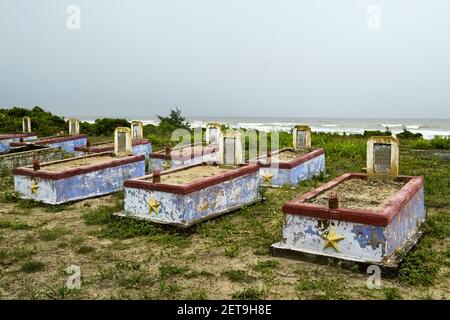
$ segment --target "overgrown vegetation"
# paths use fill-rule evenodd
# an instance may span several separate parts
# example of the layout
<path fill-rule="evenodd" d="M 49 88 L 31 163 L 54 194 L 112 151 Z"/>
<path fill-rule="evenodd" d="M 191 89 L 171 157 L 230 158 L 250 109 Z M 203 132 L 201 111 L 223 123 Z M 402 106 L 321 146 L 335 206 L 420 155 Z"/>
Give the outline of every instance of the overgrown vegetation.
<path fill-rule="evenodd" d="M 0 261 L 2 292 L 15 297 L 31 299 L 97 298 L 116 299 L 213 299 L 222 298 L 245 299 L 284 298 L 313 299 L 416 299 L 441 298 L 441 292 L 448 293 L 448 268 L 450 264 L 450 196 L 450 161 L 443 149 L 449 149 L 447 137 L 428 140 L 405 133 L 400 135 L 400 173 L 406 175 L 420 175 L 425 177 L 425 200 L 429 215 L 422 227 L 423 237 L 414 250 L 403 254 L 404 260 L 397 276 L 382 279 L 382 290 L 370 290 L 366 288 L 366 274 L 357 268 L 348 270 L 333 266 L 324 266 L 272 257 L 269 252 L 270 245 L 280 240 L 283 221 L 282 204 L 345 172 L 364 172 L 367 136 L 362 135 L 346 135 L 315 133 L 312 137 L 313 146 L 326 149 L 327 174 L 300 184 L 297 188 L 264 189 L 264 201 L 200 224 L 186 231 L 174 230 L 127 218 L 116 217 L 112 214 L 123 210 L 123 194 L 116 195 L 57 206 L 50 206 L 37 202 L 21 199 L 13 192 L 11 176 L 5 173 L 0 179 Z M 144 134 L 151 139 L 155 150 L 170 142 L 170 129 L 186 122 L 177 108 L 162 120 L 165 127 L 146 125 Z M 65 269 L 72 263 L 81 264 L 83 277 L 82 290 L 72 291 L 64 287 L 67 276 Z M 96 126 L 110 133 L 115 126 L 128 124 L 110 119 L 83 127 L 94 135 Z M 292 147 L 292 135 L 283 132 L 279 134 L 280 147 Z M 438 149 L 442 152 L 420 152 L 415 149 Z M 18 275 L 24 278 L 25 285 L 17 285 Z M 385 135 L 386 132 L 366 132 L 366 135 Z M 38 275 L 43 281 L 34 280 Z"/>

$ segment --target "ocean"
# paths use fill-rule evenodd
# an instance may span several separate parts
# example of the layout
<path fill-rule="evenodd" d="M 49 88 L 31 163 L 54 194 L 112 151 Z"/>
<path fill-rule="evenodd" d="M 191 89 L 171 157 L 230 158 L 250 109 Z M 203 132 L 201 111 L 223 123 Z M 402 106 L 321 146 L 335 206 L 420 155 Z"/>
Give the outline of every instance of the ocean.
<path fill-rule="evenodd" d="M 295 124 L 305 124 L 310 126 L 314 132 L 348 133 L 362 133 L 366 130 L 384 130 L 388 128 L 395 134 L 402 132 L 404 128 L 414 133 L 421 133 L 425 139 L 431 139 L 435 136 L 450 136 L 450 119 L 390 119 L 358 118 L 270 118 L 246 117 L 186 117 L 193 128 L 205 127 L 208 122 L 217 122 L 229 125 L 230 127 L 237 128 L 256 129 L 262 131 L 272 131 L 272 130 L 289 132 Z M 128 120 L 137 120 L 141 121 L 145 124 L 152 124 L 157 125 L 159 121 L 156 117 L 128 117 Z M 83 121 L 93 122 L 96 117 L 79 117 Z"/>

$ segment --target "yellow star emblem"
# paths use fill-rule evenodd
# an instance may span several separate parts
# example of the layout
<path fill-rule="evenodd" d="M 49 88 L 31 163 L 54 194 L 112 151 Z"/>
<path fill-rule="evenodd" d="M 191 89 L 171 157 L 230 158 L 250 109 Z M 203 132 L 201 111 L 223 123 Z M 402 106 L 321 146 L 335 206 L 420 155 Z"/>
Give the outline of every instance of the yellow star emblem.
<path fill-rule="evenodd" d="M 153 212 L 157 214 L 159 210 L 160 204 L 155 198 L 150 199 L 152 200 L 147 200 L 147 204 L 149 205 L 150 213 Z"/>
<path fill-rule="evenodd" d="M 206 201 L 202 200 L 200 204 L 197 206 L 197 210 L 202 211 L 204 211 L 208 209 L 209 207 L 208 203 Z"/>
<path fill-rule="evenodd" d="M 264 182 L 271 183 L 272 183 L 272 179 L 273 175 L 272 175 L 268 172 L 264 172 L 266 173 L 262 174 L 263 180 L 263 184 Z"/>
<path fill-rule="evenodd" d="M 39 185 L 36 181 L 33 180 L 31 184 L 31 192 L 32 194 L 36 194 L 40 186 Z"/>
<path fill-rule="evenodd" d="M 339 235 L 335 234 L 333 227 L 331 227 L 328 233 L 324 238 L 326 241 L 323 249 L 325 250 L 327 248 L 331 246 L 335 249 L 335 251 L 339 252 L 338 240 L 339 242 L 345 238 L 341 235 Z"/>
<path fill-rule="evenodd" d="M 171 168 L 171 164 L 167 161 L 165 161 L 162 166 L 164 170 L 167 170 Z"/>

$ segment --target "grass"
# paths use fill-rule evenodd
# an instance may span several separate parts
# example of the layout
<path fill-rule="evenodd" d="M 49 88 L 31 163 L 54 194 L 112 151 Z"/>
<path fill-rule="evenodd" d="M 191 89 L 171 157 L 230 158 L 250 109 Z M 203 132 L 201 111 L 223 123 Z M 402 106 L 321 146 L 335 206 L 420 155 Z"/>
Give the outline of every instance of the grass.
<path fill-rule="evenodd" d="M 42 271 L 45 269 L 45 265 L 43 262 L 37 261 L 28 261 L 24 263 L 21 268 L 20 271 L 27 273 L 33 273 Z"/>
<path fill-rule="evenodd" d="M 255 300 L 262 299 L 265 293 L 261 290 L 253 287 L 249 287 L 242 290 L 243 291 L 238 291 L 232 294 L 232 298 L 234 299 L 243 300 Z"/>
<path fill-rule="evenodd" d="M 65 235 L 70 233 L 70 232 L 67 228 L 61 227 L 56 227 L 52 229 L 41 229 L 39 232 L 39 239 L 43 240 L 44 241 L 53 241 Z"/>
<path fill-rule="evenodd" d="M 80 254 L 87 254 L 95 251 L 95 248 L 91 246 L 86 245 L 82 245 L 81 248 L 80 246 L 76 252 Z"/>
<path fill-rule="evenodd" d="M 19 221 L 12 222 L 10 221 L 4 220 L 0 220 L 0 229 L 4 229 L 9 228 L 12 230 L 29 230 L 33 228 L 33 227 L 23 222 Z"/>
<path fill-rule="evenodd" d="M 182 267 L 177 266 L 173 264 L 169 264 L 165 263 L 159 266 L 159 274 L 160 278 L 164 279 L 177 275 L 181 275 L 187 272 L 188 270 L 188 268 Z"/>
<path fill-rule="evenodd" d="M 401 140 L 400 173 L 407 175 L 421 175 L 425 177 L 425 201 L 430 214 L 421 228 L 425 235 L 413 250 L 405 254 L 398 276 L 391 279 L 382 279 L 382 290 L 368 290 L 365 285 L 367 275 L 354 266 L 350 271 L 333 266 L 324 266 L 270 257 L 269 246 L 281 239 L 283 222 L 282 205 L 297 195 L 302 194 L 346 172 L 361 172 L 365 165 L 366 137 L 313 134 L 313 144 L 327 150 L 327 174 L 300 184 L 295 188 L 264 189 L 264 201 L 197 225 L 188 232 L 159 227 L 153 224 L 126 218 L 118 218 L 112 214 L 123 209 L 123 192 L 109 197 L 84 201 L 82 208 L 72 204 L 53 207 L 37 202 L 20 199 L 12 190 L 12 182 L 8 176 L 1 178 L 0 205 L 7 207 L 0 216 L 0 264 L 3 268 L 2 282 L 6 289 L 15 285 L 17 270 L 21 272 L 37 272 L 48 284 L 29 283 L 13 293 L 14 297 L 24 297 L 42 299 L 85 298 L 206 299 L 224 298 L 243 299 L 287 298 L 312 299 L 409 299 L 442 298 L 435 292 L 445 292 L 448 284 L 450 260 L 450 247 L 447 243 L 450 235 L 450 161 L 429 153 L 418 153 L 412 149 L 416 142 Z M 84 278 L 82 291 L 76 293 L 67 291 L 61 281 L 47 276 L 46 268 L 55 265 L 62 270 L 75 258 L 86 262 L 82 272 Z M 70 219 L 59 220 L 61 211 L 69 210 Z M 289 144 L 292 139 L 284 137 L 282 143 Z M 82 215 L 82 226 L 78 221 Z"/>
<path fill-rule="evenodd" d="M 232 270 L 227 270 L 223 272 L 222 271 L 222 275 L 226 277 L 228 279 L 233 282 L 242 283 L 249 283 L 253 282 L 256 278 L 248 274 L 246 270 L 238 270 L 230 269 Z"/>

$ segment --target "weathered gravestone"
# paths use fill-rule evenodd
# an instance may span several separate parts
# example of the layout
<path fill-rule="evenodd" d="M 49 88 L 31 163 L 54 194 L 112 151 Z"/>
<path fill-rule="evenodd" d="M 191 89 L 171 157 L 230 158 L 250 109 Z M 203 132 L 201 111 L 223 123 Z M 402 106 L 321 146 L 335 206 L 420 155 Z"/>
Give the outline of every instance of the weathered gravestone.
<path fill-rule="evenodd" d="M 133 121 L 131 124 L 132 137 L 133 141 L 135 139 L 143 139 L 143 125 L 141 121 Z"/>
<path fill-rule="evenodd" d="M 24 118 L 23 116 L 22 123 L 23 132 L 24 132 L 28 133 L 31 132 L 31 121 L 30 117 L 26 116 Z"/>
<path fill-rule="evenodd" d="M 243 153 L 243 146 L 244 146 L 242 134 L 237 131 L 228 131 L 224 136 L 221 144 L 219 140 L 220 159 L 219 162 L 226 164 L 239 164 L 244 162 Z"/>
<path fill-rule="evenodd" d="M 71 118 L 68 120 L 69 126 L 69 135 L 78 135 L 80 130 L 80 123 L 79 119 L 75 118 Z"/>
<path fill-rule="evenodd" d="M 369 138 L 367 145 L 367 172 L 370 179 L 394 179 L 398 176 L 399 170 L 399 147 L 398 140 L 390 136 L 378 136 Z"/>
<path fill-rule="evenodd" d="M 222 125 L 218 123 L 208 123 L 206 127 L 205 138 L 206 144 L 208 144 L 217 145 L 223 136 L 222 129 Z"/>
<path fill-rule="evenodd" d="M 294 127 L 293 132 L 293 148 L 297 150 L 299 149 L 306 148 L 310 148 L 311 146 L 311 128 L 307 126 L 302 125 L 298 125 Z"/>
<path fill-rule="evenodd" d="M 126 156 L 132 154 L 132 148 L 131 129 L 129 128 L 123 127 L 115 128 L 114 151 L 117 156 Z"/>

